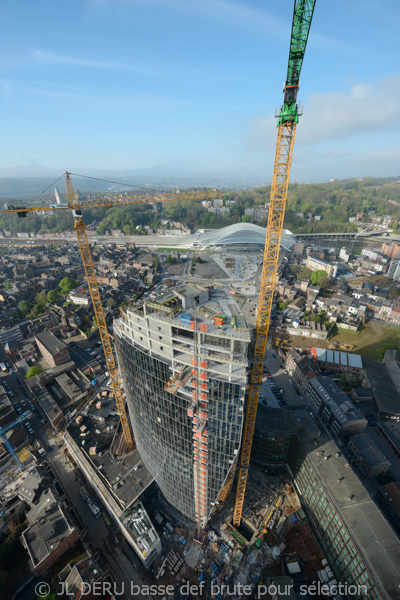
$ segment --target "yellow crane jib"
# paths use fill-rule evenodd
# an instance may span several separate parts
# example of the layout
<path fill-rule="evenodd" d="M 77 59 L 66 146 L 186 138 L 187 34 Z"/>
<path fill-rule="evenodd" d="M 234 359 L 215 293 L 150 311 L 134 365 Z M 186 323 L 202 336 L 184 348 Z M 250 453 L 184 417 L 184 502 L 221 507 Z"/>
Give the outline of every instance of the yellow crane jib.
<path fill-rule="evenodd" d="M 296 126 L 298 122 L 299 112 L 297 102 L 297 96 L 301 68 L 316 0 L 295 0 L 291 36 L 287 76 L 284 89 L 284 102 L 278 115 L 278 131 L 266 238 L 263 261 L 252 364 L 249 379 L 249 385 L 238 476 L 237 488 L 233 518 L 233 526 L 240 527 L 246 488 L 261 383 L 265 357 L 271 312 L 285 211 Z"/>
<path fill-rule="evenodd" d="M 28 213 L 58 210 L 72 210 L 75 230 L 95 315 L 97 321 L 100 337 L 103 345 L 107 367 L 110 377 L 121 423 L 127 452 L 131 452 L 135 448 L 132 432 L 126 412 L 123 387 L 106 322 L 105 314 L 103 309 L 85 224 L 83 220 L 83 209 L 101 206 L 106 207 L 130 205 L 159 202 L 172 202 L 216 198 L 221 196 L 221 192 L 217 190 L 209 190 L 190 192 L 152 193 L 154 194 L 108 196 L 92 199 L 78 199 L 72 184 L 70 172 L 66 172 L 65 180 L 67 203 L 40 207 L 22 207 L 4 204 L 4 213 L 16 213 L 18 217 L 25 218 Z"/>

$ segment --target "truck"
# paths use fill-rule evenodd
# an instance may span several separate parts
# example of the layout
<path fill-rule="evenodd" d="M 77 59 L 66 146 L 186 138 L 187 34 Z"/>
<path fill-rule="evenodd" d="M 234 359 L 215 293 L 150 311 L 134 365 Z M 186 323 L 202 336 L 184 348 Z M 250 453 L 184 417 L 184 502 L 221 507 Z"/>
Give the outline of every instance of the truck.
<path fill-rule="evenodd" d="M 89 507 L 95 517 L 98 518 L 101 514 L 100 508 L 95 504 L 88 498 L 87 500 L 88 504 Z"/>

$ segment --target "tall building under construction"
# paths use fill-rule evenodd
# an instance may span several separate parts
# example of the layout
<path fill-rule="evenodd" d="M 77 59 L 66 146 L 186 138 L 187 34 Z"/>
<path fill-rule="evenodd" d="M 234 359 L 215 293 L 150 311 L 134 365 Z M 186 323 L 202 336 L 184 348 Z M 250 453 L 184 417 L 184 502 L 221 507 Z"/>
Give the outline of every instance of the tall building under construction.
<path fill-rule="evenodd" d="M 229 480 L 239 454 L 244 418 L 244 406 L 248 364 L 247 351 L 251 336 L 245 321 L 231 295 L 223 289 L 186 284 L 165 291 L 144 302 L 130 306 L 114 324 L 117 352 L 127 397 L 127 404 L 137 447 L 145 465 L 156 481 L 165 500 L 180 514 L 202 526 L 206 524 L 224 485 Z"/>

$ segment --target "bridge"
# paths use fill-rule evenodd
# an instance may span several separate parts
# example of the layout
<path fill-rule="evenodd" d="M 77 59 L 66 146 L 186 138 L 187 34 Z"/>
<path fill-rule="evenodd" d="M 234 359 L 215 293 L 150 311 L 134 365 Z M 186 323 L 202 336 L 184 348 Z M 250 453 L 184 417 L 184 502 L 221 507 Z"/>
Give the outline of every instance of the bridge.
<path fill-rule="evenodd" d="M 390 230 L 386 228 L 381 228 L 378 230 L 372 229 L 370 226 L 361 231 L 353 232 L 333 232 L 327 233 L 323 232 L 315 233 L 307 233 L 295 234 L 297 238 L 308 239 L 314 239 L 318 238 L 327 239 L 347 239 L 370 238 L 372 237 L 386 240 L 390 237 L 391 240 L 396 240 L 400 239 L 400 236 L 389 236 Z"/>

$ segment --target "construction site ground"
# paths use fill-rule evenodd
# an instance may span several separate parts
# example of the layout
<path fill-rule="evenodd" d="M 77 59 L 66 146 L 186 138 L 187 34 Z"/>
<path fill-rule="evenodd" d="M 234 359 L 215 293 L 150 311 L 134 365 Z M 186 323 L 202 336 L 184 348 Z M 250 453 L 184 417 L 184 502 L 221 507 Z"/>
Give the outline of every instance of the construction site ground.
<path fill-rule="evenodd" d="M 317 581 L 317 571 L 321 569 L 324 556 L 302 509 L 293 485 L 287 476 L 271 477 L 253 467 L 250 472 L 246 499 L 243 512 L 243 519 L 248 539 L 241 544 L 231 536 L 232 525 L 234 493 L 211 520 L 206 532 L 198 532 L 195 527 L 185 528 L 175 523 L 171 517 L 160 511 L 164 520 L 157 526 L 162 542 L 164 552 L 152 566 L 151 580 L 163 586 L 170 585 L 176 589 L 175 599 L 188 597 L 178 591 L 187 590 L 187 585 L 193 586 L 189 598 L 216 598 L 218 589 L 222 594 L 219 600 L 225 597 L 238 600 L 243 597 L 243 586 L 249 586 L 254 591 L 259 584 L 271 579 L 288 576 L 288 563 L 297 562 L 301 571 L 294 576 L 294 585 Z M 258 540 L 263 537 L 261 548 Z"/>

